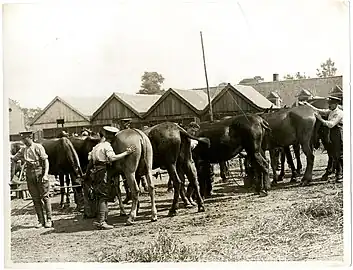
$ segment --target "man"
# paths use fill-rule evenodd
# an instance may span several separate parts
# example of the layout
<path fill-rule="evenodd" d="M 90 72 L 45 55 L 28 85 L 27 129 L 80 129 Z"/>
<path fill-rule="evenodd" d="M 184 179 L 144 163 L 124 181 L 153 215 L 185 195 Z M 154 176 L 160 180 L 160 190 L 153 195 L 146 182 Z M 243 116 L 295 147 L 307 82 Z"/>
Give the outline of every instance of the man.
<path fill-rule="evenodd" d="M 39 228 L 43 227 L 48 228 L 52 227 L 52 212 L 50 199 L 49 195 L 50 187 L 48 175 L 49 167 L 48 155 L 46 153 L 44 148 L 41 144 L 33 142 L 33 132 L 29 131 L 20 133 L 21 139 L 25 146 L 25 147 L 19 150 L 15 155 L 11 157 L 14 162 L 16 162 L 21 159 L 24 160 L 26 168 L 26 178 L 28 189 L 32 198 L 38 219 L 38 223 L 35 228 Z M 46 214 L 46 219 L 45 219 L 42 200 L 43 201 Z"/>
<path fill-rule="evenodd" d="M 98 205 L 97 206 L 98 213 L 97 214 L 97 222 L 94 222 L 94 225 L 99 229 L 111 229 L 114 227 L 107 224 L 108 208 L 107 204 L 109 199 L 110 187 L 110 180 L 107 176 L 107 167 L 113 162 L 121 159 L 135 151 L 136 148 L 133 146 L 127 148 L 125 152 L 116 155 L 111 145 L 111 142 L 114 138 L 116 133 L 119 132 L 119 129 L 109 126 L 105 126 L 100 134 L 101 139 L 99 143 L 95 146 L 89 154 L 88 160 L 90 161 L 87 170 L 87 175 L 91 176 L 93 187 L 94 193 L 96 197 Z"/>
<path fill-rule="evenodd" d="M 336 182 L 342 182 L 343 154 L 343 111 L 341 108 L 342 103 L 342 99 L 338 97 L 333 96 L 329 96 L 328 99 L 329 105 L 329 109 L 321 109 L 317 108 L 306 102 L 300 103 L 308 106 L 312 108 L 317 112 L 316 117 L 323 125 L 327 126 L 330 130 L 330 138 L 334 151 L 334 158 L 336 162 Z M 328 116 L 328 120 L 324 120 L 321 115 Z"/>

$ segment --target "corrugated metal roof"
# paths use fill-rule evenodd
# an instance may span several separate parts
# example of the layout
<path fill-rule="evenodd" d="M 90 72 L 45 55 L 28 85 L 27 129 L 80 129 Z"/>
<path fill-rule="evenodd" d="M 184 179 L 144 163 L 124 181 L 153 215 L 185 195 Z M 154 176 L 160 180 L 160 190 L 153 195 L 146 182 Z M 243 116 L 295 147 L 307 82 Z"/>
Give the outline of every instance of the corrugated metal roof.
<path fill-rule="evenodd" d="M 207 106 L 208 102 L 208 97 L 206 93 L 202 90 L 184 90 L 176 89 L 172 88 L 172 90 L 176 92 L 178 94 L 194 107 L 198 110 L 202 110 Z"/>
<path fill-rule="evenodd" d="M 107 98 L 108 97 L 83 97 L 85 96 L 80 97 L 70 96 L 72 97 L 66 96 L 68 97 L 60 97 L 60 98 L 71 106 L 85 116 L 90 117 L 91 117 L 96 110 L 102 105 Z"/>
<path fill-rule="evenodd" d="M 135 94 L 119 93 L 115 92 L 114 94 L 129 105 L 139 113 L 143 113 L 147 112 L 150 107 L 162 96 L 160 95 L 153 95 L 139 94 Z"/>
<path fill-rule="evenodd" d="M 253 103 L 259 107 L 262 108 L 270 108 L 271 106 L 274 107 L 274 104 L 267 99 L 266 97 L 261 94 L 251 86 L 241 85 L 233 85 L 233 87 L 247 98 Z"/>

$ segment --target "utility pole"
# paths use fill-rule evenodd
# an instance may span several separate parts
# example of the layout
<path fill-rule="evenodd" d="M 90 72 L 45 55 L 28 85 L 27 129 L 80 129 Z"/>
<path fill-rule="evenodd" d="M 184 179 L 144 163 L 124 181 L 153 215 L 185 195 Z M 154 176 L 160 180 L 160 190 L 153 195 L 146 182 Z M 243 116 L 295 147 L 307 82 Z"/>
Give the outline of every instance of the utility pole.
<path fill-rule="evenodd" d="M 203 40 L 202 31 L 200 31 L 201 42 L 203 57 L 204 67 L 205 75 L 207 90 L 208 99 L 209 107 L 210 121 L 213 122 L 213 111 L 211 101 L 209 87 L 207 74 L 206 63 L 204 49 Z"/>

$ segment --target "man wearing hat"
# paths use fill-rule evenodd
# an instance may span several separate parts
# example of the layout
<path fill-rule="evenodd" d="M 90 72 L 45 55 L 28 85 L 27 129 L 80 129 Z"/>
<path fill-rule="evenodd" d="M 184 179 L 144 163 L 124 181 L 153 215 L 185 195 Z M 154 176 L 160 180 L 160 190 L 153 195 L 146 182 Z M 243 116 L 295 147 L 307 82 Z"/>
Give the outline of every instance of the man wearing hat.
<path fill-rule="evenodd" d="M 97 214 L 97 222 L 94 222 L 94 225 L 99 229 L 111 229 L 114 227 L 107 224 L 108 208 L 109 193 L 110 187 L 109 182 L 108 184 L 109 179 L 107 176 L 107 167 L 113 162 L 121 159 L 135 151 L 135 146 L 130 146 L 123 152 L 116 155 L 111 145 L 111 142 L 114 138 L 119 129 L 109 126 L 105 126 L 99 134 L 101 139 L 99 143 L 95 146 L 89 154 L 88 158 L 90 162 L 87 169 L 87 175 L 91 177 L 93 184 L 94 193 L 96 197 L 98 205 L 97 206 L 98 213 Z"/>
<path fill-rule="evenodd" d="M 21 140 L 26 146 L 10 158 L 15 162 L 21 159 L 25 161 L 26 169 L 26 178 L 28 189 L 32 198 L 38 219 L 38 223 L 35 228 L 47 227 L 48 228 L 52 227 L 52 212 L 50 199 L 49 195 L 50 187 L 48 176 L 49 166 L 48 156 L 44 148 L 41 144 L 33 142 L 33 132 L 30 131 L 20 132 Z M 44 214 L 44 208 L 46 213 L 46 220 Z"/>
<path fill-rule="evenodd" d="M 306 102 L 302 103 L 312 108 L 317 112 L 316 117 L 323 125 L 327 126 L 330 130 L 330 137 L 335 154 L 335 159 L 339 162 L 336 162 L 336 182 L 342 182 L 343 153 L 343 111 L 340 107 L 342 104 L 342 99 L 338 97 L 334 96 L 328 96 L 329 109 L 319 109 Z M 322 119 L 321 115 L 328 115 L 328 120 Z"/>

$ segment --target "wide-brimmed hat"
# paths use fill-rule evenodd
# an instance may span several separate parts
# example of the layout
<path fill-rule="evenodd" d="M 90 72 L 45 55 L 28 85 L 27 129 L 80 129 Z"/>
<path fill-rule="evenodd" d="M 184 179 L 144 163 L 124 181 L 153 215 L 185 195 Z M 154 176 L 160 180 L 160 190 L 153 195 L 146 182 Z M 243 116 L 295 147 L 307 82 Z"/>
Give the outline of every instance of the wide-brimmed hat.
<path fill-rule="evenodd" d="M 120 131 L 118 128 L 110 126 L 104 126 L 103 129 L 107 134 L 114 134 L 114 135 Z"/>
<path fill-rule="evenodd" d="M 19 133 L 22 139 L 23 138 L 28 137 L 32 137 L 33 135 L 33 131 L 23 131 Z"/>

